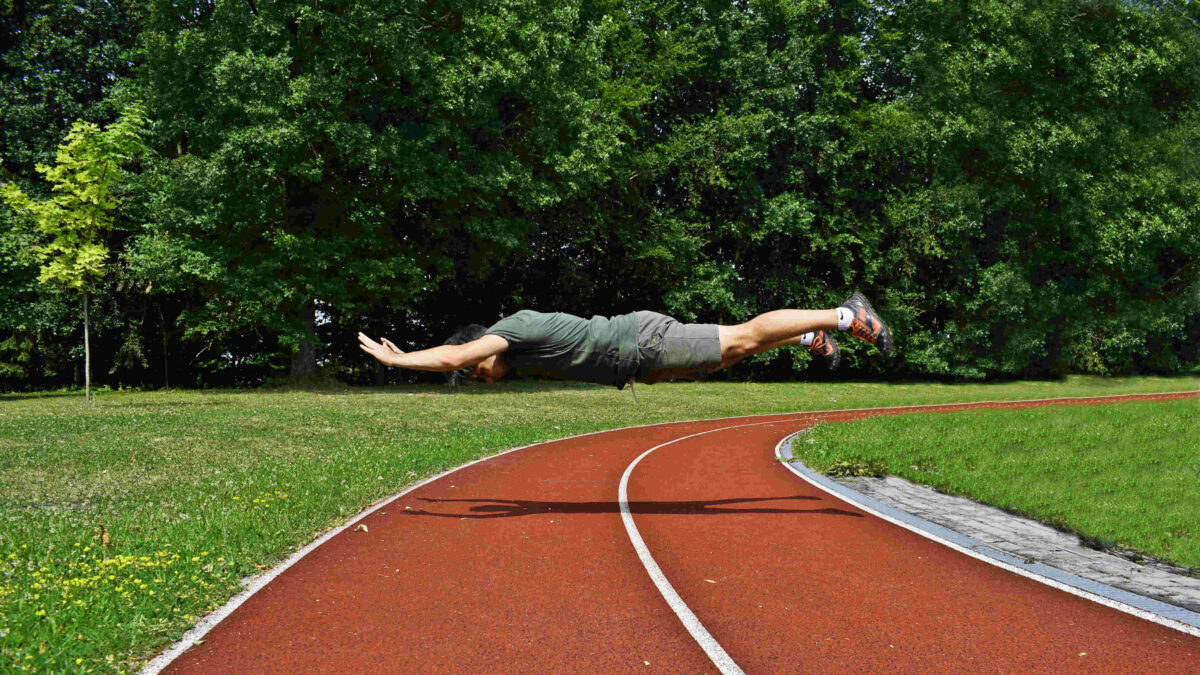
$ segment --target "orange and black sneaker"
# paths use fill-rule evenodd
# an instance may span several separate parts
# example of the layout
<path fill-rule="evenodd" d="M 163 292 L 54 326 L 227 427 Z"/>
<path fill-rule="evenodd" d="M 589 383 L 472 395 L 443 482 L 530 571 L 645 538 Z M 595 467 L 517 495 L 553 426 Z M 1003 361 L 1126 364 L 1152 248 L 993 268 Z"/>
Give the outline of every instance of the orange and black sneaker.
<path fill-rule="evenodd" d="M 885 354 L 890 354 L 892 347 L 892 338 L 890 330 L 875 311 L 865 296 L 856 290 L 851 297 L 841 305 L 851 311 L 853 315 L 849 328 L 850 332 L 856 337 L 876 345 L 879 350 Z"/>
<path fill-rule="evenodd" d="M 831 333 L 824 331 L 815 331 L 812 342 L 809 346 L 809 350 L 815 355 L 823 357 L 828 370 L 833 371 L 837 369 L 840 364 L 840 350 L 837 341 Z"/>

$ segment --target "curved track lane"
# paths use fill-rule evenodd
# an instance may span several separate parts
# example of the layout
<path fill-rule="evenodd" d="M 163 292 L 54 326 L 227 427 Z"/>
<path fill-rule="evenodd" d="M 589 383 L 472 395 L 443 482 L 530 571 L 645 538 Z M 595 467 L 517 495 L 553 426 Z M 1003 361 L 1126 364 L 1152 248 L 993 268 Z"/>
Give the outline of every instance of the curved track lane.
<path fill-rule="evenodd" d="M 461 469 L 400 497 L 362 519 L 370 531 L 345 530 L 310 553 L 259 591 L 168 667 L 166 672 L 631 672 L 719 672 L 646 573 L 622 521 L 617 487 L 630 464 L 644 454 L 627 479 L 628 514 L 666 580 L 712 637 L 744 672 L 961 672 L 1193 672 L 1200 659 L 1200 639 L 1110 609 L 983 563 L 864 513 L 802 482 L 774 460 L 775 443 L 819 419 L 842 420 L 874 414 L 966 409 L 959 406 L 774 416 L 663 425 L 615 431 L 537 445 Z"/>

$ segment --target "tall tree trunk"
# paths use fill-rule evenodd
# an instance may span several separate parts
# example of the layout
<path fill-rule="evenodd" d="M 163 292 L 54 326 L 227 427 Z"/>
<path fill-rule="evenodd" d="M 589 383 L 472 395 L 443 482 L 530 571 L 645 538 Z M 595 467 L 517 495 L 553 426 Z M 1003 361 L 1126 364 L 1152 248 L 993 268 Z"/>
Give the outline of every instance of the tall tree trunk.
<path fill-rule="evenodd" d="M 315 301 L 309 300 L 302 311 L 302 318 L 305 324 L 306 332 L 306 337 L 299 345 L 293 356 L 291 373 L 292 377 L 316 375 L 317 369 L 315 348 L 311 340 L 315 336 L 316 322 L 316 314 Z"/>
<path fill-rule="evenodd" d="M 85 344 L 85 399 L 88 406 L 92 405 L 92 399 L 90 391 L 90 344 L 89 327 L 88 304 L 88 295 L 85 289 L 83 295 L 84 340 Z"/>
<path fill-rule="evenodd" d="M 169 364 L 168 341 L 168 334 L 164 316 L 160 305 L 158 309 L 160 316 L 160 325 L 162 341 L 163 359 L 164 389 L 169 388 Z"/>

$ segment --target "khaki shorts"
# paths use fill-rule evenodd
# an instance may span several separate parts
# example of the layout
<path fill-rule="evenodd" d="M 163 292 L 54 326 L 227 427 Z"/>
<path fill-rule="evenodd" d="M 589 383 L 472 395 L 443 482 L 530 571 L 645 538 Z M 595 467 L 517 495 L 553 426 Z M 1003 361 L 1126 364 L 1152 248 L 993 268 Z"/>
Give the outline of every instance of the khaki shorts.
<path fill-rule="evenodd" d="M 719 328 L 717 324 L 683 324 L 670 317 L 656 312 L 638 311 L 635 315 L 637 328 L 636 333 L 640 364 L 637 375 L 639 379 L 653 371 L 665 370 L 678 371 L 700 371 L 691 374 L 701 378 L 707 375 L 709 370 L 720 366 L 722 361 Z"/>

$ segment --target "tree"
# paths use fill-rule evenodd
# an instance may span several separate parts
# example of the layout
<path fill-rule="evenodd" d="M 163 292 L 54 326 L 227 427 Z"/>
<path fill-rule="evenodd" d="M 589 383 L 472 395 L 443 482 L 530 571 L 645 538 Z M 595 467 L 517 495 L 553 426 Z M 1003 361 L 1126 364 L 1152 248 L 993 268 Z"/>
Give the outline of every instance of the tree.
<path fill-rule="evenodd" d="M 1200 276 L 1200 175 L 1196 170 L 1200 112 L 1200 32 L 1174 2 L 1151 10 L 1120 2 L 995 0 L 956 4 L 920 1 L 898 3 L 892 24 L 908 44 L 896 62 L 912 83 L 907 95 L 862 111 L 853 138 L 863 164 L 883 178 L 877 190 L 887 193 L 888 249 L 878 251 L 890 295 L 907 298 L 905 354 L 916 371 L 970 378 L 1079 372 L 1178 371 L 1186 322 L 1200 310 L 1191 294 Z"/>
<path fill-rule="evenodd" d="M 524 248 L 539 213 L 580 193 L 605 176 L 606 159 L 620 146 L 617 112 L 600 96 L 602 25 L 581 18 L 578 6 L 513 0 L 496 3 L 450 1 L 388 2 L 154 3 L 148 40 L 147 85 L 154 117 L 160 121 L 156 141 L 171 157 L 154 167 L 164 189 L 145 237 L 168 238 L 178 255 L 200 256 L 215 276 L 193 279 L 205 291 L 203 304 L 183 314 L 190 333 L 218 343 L 236 334 L 274 336 L 290 348 L 293 374 L 312 371 L 316 316 L 367 314 L 381 306 L 404 312 L 462 267 L 495 265 Z"/>
<path fill-rule="evenodd" d="M 0 165 L 0 182 L 15 181 L 37 198 L 45 195 L 36 164 L 53 164 L 57 147 L 77 118 L 102 124 L 113 121 L 131 98 L 132 73 L 140 60 L 137 47 L 144 4 L 139 0 L 0 0 Z M 82 328 L 77 319 L 78 294 L 37 282 L 40 265 L 31 243 L 40 236 L 31 222 L 7 208 L 0 208 L 0 378 L 4 387 L 52 387 L 83 380 Z M 107 305 L 118 311 L 110 313 L 90 304 L 93 349 L 106 350 L 105 340 L 117 333 L 105 330 L 105 324 L 126 325 L 127 293 L 118 291 Z M 123 233 L 116 230 L 107 240 L 114 253 L 122 247 Z"/>
<path fill-rule="evenodd" d="M 31 216 L 46 242 L 37 245 L 37 253 L 43 264 L 38 279 L 44 284 L 53 284 L 81 293 L 84 331 L 86 397 L 90 406 L 90 349 L 88 307 L 88 291 L 103 277 L 109 252 L 104 242 L 104 234 L 113 228 L 113 212 L 120 204 L 118 190 L 126 176 L 122 166 L 147 150 L 140 134 L 148 122 L 140 104 L 131 104 L 119 119 L 101 130 L 96 124 L 81 120 L 74 123 L 63 144 L 59 146 L 56 166 L 38 165 L 37 169 L 52 185 L 53 196 L 43 199 L 30 197 L 16 183 L 8 182 L 0 186 L 0 197 L 17 212 Z"/>

